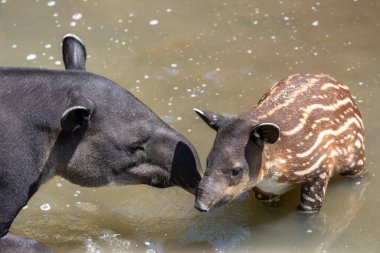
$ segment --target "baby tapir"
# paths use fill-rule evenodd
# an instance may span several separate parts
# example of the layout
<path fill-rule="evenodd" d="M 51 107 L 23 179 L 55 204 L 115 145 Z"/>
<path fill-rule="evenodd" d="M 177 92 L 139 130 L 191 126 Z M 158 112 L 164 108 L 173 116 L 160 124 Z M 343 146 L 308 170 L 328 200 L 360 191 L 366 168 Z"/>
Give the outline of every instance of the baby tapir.
<path fill-rule="evenodd" d="M 55 175 L 59 175 L 76 184 L 92 187 L 107 185 L 146 184 L 157 187 L 179 186 L 190 192 L 194 193 L 201 179 L 199 159 L 193 146 L 188 140 L 170 127 L 145 105 L 130 93 L 115 83 L 101 76 L 84 71 L 86 56 L 85 46 L 74 36 L 66 36 L 63 41 L 63 55 L 66 71 L 26 68 L 0 68 L 0 252 L 33 252 L 50 251 L 45 246 L 35 241 L 11 235 L 8 231 L 14 219 L 20 210 L 43 183 Z"/>
<path fill-rule="evenodd" d="M 288 77 L 280 81 L 275 85 L 262 97 L 254 108 L 247 112 L 234 117 L 223 116 L 215 113 L 195 109 L 196 113 L 211 127 L 217 131 L 215 142 L 207 160 L 207 167 L 204 176 L 199 185 L 195 206 L 199 211 L 208 211 L 211 207 L 220 205 L 253 188 L 256 198 L 263 200 L 268 200 L 284 193 L 296 185 L 301 185 L 301 194 L 299 210 L 303 212 L 317 212 L 321 207 L 329 179 L 334 173 L 349 176 L 360 176 L 365 173 L 364 160 L 364 135 L 361 114 L 348 88 L 327 75 L 297 74 Z"/>

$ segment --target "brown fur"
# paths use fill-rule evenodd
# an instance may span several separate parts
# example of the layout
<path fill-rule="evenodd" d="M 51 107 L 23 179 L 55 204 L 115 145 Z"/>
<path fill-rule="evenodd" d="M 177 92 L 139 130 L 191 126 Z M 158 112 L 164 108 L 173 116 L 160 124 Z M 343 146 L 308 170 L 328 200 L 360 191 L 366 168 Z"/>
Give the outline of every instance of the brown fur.
<path fill-rule="evenodd" d="M 196 199 L 206 206 L 205 201 L 210 207 L 222 199 L 231 199 L 255 186 L 256 195 L 260 195 L 263 199 L 283 193 L 296 185 L 301 184 L 301 198 L 300 207 L 301 211 L 316 211 L 320 209 L 329 179 L 333 174 L 338 173 L 349 176 L 362 176 L 366 171 L 364 164 L 364 130 L 359 109 L 348 88 L 327 75 L 297 74 L 283 79 L 275 85 L 259 100 L 258 104 L 249 111 L 231 118 L 208 112 L 197 111 L 203 120 L 215 129 L 217 133 L 214 145 L 208 157 L 209 163 L 204 177 L 199 186 L 201 194 Z M 238 183 L 236 177 L 230 175 L 235 166 L 241 166 L 243 171 Z M 258 126 L 267 124 L 263 132 L 255 132 Z M 276 129 L 280 131 L 276 137 Z M 217 185 L 218 192 L 213 189 Z"/>

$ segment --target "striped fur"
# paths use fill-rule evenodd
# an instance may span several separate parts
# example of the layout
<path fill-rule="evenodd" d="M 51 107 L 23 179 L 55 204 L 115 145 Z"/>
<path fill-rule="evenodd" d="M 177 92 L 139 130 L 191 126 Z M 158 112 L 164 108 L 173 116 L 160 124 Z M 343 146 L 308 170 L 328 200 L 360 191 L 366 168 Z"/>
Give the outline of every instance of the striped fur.
<path fill-rule="evenodd" d="M 253 125 L 262 122 L 273 122 L 281 128 L 280 140 L 275 144 L 266 146 L 264 152 L 264 159 L 268 161 L 283 161 L 274 163 L 276 170 L 276 180 L 278 184 L 286 183 L 290 185 L 302 183 L 300 208 L 304 211 L 312 211 L 320 208 L 329 178 L 335 173 L 352 176 L 360 176 L 365 172 L 364 161 L 364 137 L 363 124 L 360 111 L 348 88 L 329 76 L 325 75 L 297 74 L 283 79 L 271 88 L 260 100 L 256 106 L 242 117 L 251 119 Z M 267 167 L 267 163 L 263 161 L 259 176 L 259 181 L 268 175 L 273 166 Z M 272 195 L 277 192 L 267 192 Z M 260 182 L 256 187 L 260 189 Z M 319 190 L 317 186 L 323 186 Z"/>
<path fill-rule="evenodd" d="M 200 184 L 201 191 L 205 196 L 210 195 L 207 191 L 208 187 L 205 182 L 214 182 L 218 179 L 207 178 L 219 174 L 213 171 L 225 171 L 237 161 L 247 161 L 249 168 L 249 173 L 244 173 L 243 178 L 249 176 L 249 183 L 233 183 L 237 186 L 229 186 L 229 192 L 233 192 L 235 187 L 235 195 L 240 194 L 243 188 L 247 190 L 253 188 L 258 199 L 268 199 L 281 194 L 297 185 L 301 185 L 301 198 L 299 207 L 300 211 L 307 212 L 318 211 L 322 204 L 329 178 L 336 173 L 348 176 L 360 176 L 365 173 L 364 138 L 363 124 L 360 111 L 348 88 L 328 75 L 297 74 L 288 77 L 280 81 L 275 85 L 261 98 L 256 106 L 249 111 L 232 118 L 220 120 L 217 122 L 227 122 L 215 128 L 218 132 L 213 148 L 209 155 L 208 159 L 211 166 L 206 169 L 205 177 Z M 256 126 L 264 123 L 270 123 L 278 126 L 280 130 L 278 141 L 272 144 L 264 145 L 262 149 L 256 148 L 247 149 L 250 142 L 248 128 L 241 125 Z M 207 202 L 203 196 L 198 196 L 199 201 Z M 208 121 L 205 112 L 203 120 Z M 247 154 L 252 157 L 247 159 Z"/>
<path fill-rule="evenodd" d="M 344 173 L 349 171 L 353 175 L 362 173 L 364 164 L 364 134 L 361 114 L 347 87 L 340 84 L 334 79 L 326 75 L 297 74 L 289 77 L 277 83 L 260 101 L 257 106 L 244 116 L 251 118 L 254 124 L 262 122 L 272 122 L 281 127 L 281 138 L 276 144 L 268 146 L 266 160 L 273 160 L 282 157 L 287 162 L 276 165 L 280 173 L 279 181 L 294 182 L 304 181 L 301 177 L 309 177 L 325 172 L 331 175 L 335 172 Z M 266 174 L 268 168 L 262 166 L 262 177 Z M 319 169 L 326 168 L 326 170 Z"/>

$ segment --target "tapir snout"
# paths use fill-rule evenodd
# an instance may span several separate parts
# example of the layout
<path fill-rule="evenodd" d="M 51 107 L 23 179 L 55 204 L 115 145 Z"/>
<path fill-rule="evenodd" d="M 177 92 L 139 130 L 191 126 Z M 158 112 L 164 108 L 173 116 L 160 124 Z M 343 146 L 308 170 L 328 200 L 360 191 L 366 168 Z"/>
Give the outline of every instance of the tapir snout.
<path fill-rule="evenodd" d="M 157 169 L 153 171 L 148 169 L 145 169 L 146 174 L 138 174 L 138 177 L 147 179 L 146 183 L 152 186 L 163 188 L 171 186 L 178 186 L 195 195 L 195 193 L 201 179 L 201 168 L 198 156 L 195 149 L 191 143 L 183 136 L 169 128 L 157 131 L 151 136 L 151 137 L 146 146 L 146 154 L 147 160 L 143 163 L 149 166 L 157 167 Z"/>
<path fill-rule="evenodd" d="M 234 198 L 233 195 L 228 193 L 229 184 L 222 176 L 218 175 L 212 175 L 214 176 L 205 175 L 199 184 L 196 194 L 195 208 L 202 212 L 208 212 L 211 208 L 220 206 Z"/>
<path fill-rule="evenodd" d="M 201 179 L 200 168 L 199 160 L 192 146 L 182 141 L 179 141 L 175 148 L 172 165 L 172 169 L 170 175 L 170 182 L 181 187 L 194 195 Z"/>

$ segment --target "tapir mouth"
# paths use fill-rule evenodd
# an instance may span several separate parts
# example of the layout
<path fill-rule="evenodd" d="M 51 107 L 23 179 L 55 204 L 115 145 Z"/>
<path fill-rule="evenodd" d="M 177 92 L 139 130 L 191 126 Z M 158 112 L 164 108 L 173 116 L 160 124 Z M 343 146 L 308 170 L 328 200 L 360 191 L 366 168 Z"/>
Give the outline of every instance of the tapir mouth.
<path fill-rule="evenodd" d="M 168 179 L 164 178 L 158 178 L 154 177 L 149 180 L 148 185 L 159 188 L 165 188 L 173 186 L 174 185 L 170 183 Z"/>
<path fill-rule="evenodd" d="M 232 196 L 228 195 L 226 195 L 221 199 L 215 202 L 216 203 L 210 202 L 207 204 L 206 204 L 201 200 L 196 200 L 194 208 L 195 207 L 198 211 L 203 212 L 207 212 L 211 209 L 213 209 L 222 206 L 228 202 L 232 200 Z"/>
<path fill-rule="evenodd" d="M 214 208 L 219 207 L 231 201 L 232 200 L 232 196 L 228 195 L 224 196 L 223 198 L 213 205 Z"/>
<path fill-rule="evenodd" d="M 172 186 L 169 179 L 171 174 L 166 170 L 159 166 L 153 164 L 147 163 L 142 163 L 137 166 L 127 169 L 125 174 L 120 175 L 113 180 L 117 181 L 120 184 L 124 183 L 133 184 L 144 184 L 155 187 L 160 188 L 166 188 Z"/>

